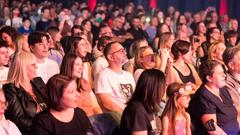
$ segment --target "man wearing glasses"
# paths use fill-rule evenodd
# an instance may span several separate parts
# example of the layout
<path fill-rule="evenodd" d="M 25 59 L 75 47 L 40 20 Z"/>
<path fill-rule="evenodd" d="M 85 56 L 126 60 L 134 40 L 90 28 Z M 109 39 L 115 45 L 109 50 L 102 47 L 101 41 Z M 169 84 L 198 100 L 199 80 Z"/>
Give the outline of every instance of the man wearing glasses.
<path fill-rule="evenodd" d="M 112 42 L 107 45 L 106 46 L 104 50 L 104 54 L 110 66 L 104 69 L 100 72 L 99 73 L 95 81 L 95 92 L 98 97 L 100 100 L 102 105 L 107 111 L 122 112 L 126 105 L 126 103 L 131 97 L 134 91 L 135 85 L 134 79 L 131 73 L 127 72 L 123 70 L 122 69 L 123 64 L 125 64 L 127 60 L 126 51 L 120 43 L 116 42 Z"/>

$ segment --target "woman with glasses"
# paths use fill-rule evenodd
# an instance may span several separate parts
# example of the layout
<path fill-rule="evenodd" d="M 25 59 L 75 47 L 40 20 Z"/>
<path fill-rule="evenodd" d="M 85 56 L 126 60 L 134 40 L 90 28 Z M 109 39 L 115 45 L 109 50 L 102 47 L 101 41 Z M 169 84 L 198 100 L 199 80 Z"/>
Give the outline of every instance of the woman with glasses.
<path fill-rule="evenodd" d="M 0 134 L 3 135 L 21 135 L 21 133 L 15 124 L 9 120 L 6 120 L 4 114 L 5 110 L 7 109 L 8 103 L 6 100 L 4 93 L 2 89 L 0 89 Z"/>

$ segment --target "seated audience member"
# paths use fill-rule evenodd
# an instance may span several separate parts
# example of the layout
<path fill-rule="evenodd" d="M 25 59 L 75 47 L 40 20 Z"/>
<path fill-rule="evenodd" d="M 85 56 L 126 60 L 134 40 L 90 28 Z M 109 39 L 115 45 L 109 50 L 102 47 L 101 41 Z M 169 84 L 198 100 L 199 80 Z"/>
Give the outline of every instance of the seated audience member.
<path fill-rule="evenodd" d="M 192 88 L 190 86 L 176 82 L 169 85 L 167 89 L 167 94 L 168 100 L 164 109 L 162 116 L 162 122 L 163 128 L 162 135 L 172 135 L 176 134 L 183 135 L 191 135 L 191 123 L 190 116 L 185 110 L 188 106 L 190 101 L 190 97 L 189 95 Z"/>
<path fill-rule="evenodd" d="M 6 82 L 9 69 L 8 67 L 4 67 L 8 64 L 9 60 L 9 57 L 7 45 L 4 43 L 6 42 L 0 41 L 0 88 L 2 88 L 2 85 L 6 83 L 4 82 Z"/>
<path fill-rule="evenodd" d="M 49 59 L 48 56 L 49 45 L 48 44 L 48 38 L 47 40 L 48 35 L 45 33 L 36 31 L 36 32 L 31 33 L 28 38 L 28 43 L 30 47 L 31 52 L 35 55 L 37 62 L 37 76 L 41 77 L 45 83 L 47 82 L 49 78 L 58 73 L 59 73 L 59 68 L 58 64 L 54 61 Z"/>
<path fill-rule="evenodd" d="M 26 17 L 24 17 L 22 21 L 23 22 L 22 26 L 19 27 L 18 30 L 19 33 L 28 35 L 29 34 L 33 32 L 33 29 L 31 27 L 31 22 L 30 18 Z"/>
<path fill-rule="evenodd" d="M 135 40 L 132 44 L 129 49 L 129 54 L 130 58 L 126 64 L 125 63 L 123 67 L 124 69 L 124 70 L 129 72 L 133 74 L 135 70 L 135 57 L 136 53 L 140 50 L 138 49 L 145 46 L 148 46 L 148 42 L 144 39 L 139 39 Z"/>
<path fill-rule="evenodd" d="M 239 125 L 237 119 L 237 111 L 233 104 L 233 102 L 229 92 L 228 91 L 226 85 L 225 74 L 221 64 L 219 62 L 212 60 L 207 60 L 201 64 L 199 70 L 200 74 L 203 84 L 196 92 L 193 96 L 191 100 L 188 108 L 188 112 L 190 113 L 192 123 L 194 128 L 193 133 L 195 135 L 211 134 L 232 135 L 237 135 L 239 130 Z"/>
<path fill-rule="evenodd" d="M 158 48 L 160 44 L 161 41 L 162 43 L 162 36 L 161 38 L 162 34 L 167 33 L 171 33 L 170 27 L 166 24 L 165 23 L 158 25 L 157 30 L 157 32 L 155 38 L 154 37 L 152 45 L 155 52 L 156 51 L 160 48 Z M 166 41 L 165 39 L 164 41 Z"/>
<path fill-rule="evenodd" d="M 8 104 L 8 102 L 6 101 L 4 93 L 2 89 L 0 89 L 0 105 L 1 103 L 0 110 L 0 134 L 3 135 L 21 135 L 21 133 L 15 124 L 9 120 L 5 119 L 4 113 L 7 108 Z"/>
<path fill-rule="evenodd" d="M 37 22 L 36 26 L 36 30 L 39 31 L 47 31 L 47 30 L 52 24 L 51 25 L 52 21 L 51 19 L 50 21 L 50 8 L 46 6 L 44 7 L 42 7 L 41 10 L 41 17 L 39 21 Z"/>
<path fill-rule="evenodd" d="M 38 77 L 36 79 L 36 72 L 37 68 L 36 63 L 36 59 L 34 55 L 32 53 L 28 52 L 21 51 L 16 53 L 9 69 L 10 72 L 8 74 L 7 82 L 3 87 L 4 92 L 8 103 L 8 107 L 6 110 L 5 114 L 6 118 L 14 122 L 18 127 L 22 133 L 23 134 L 28 134 L 29 132 L 30 126 L 32 125 L 32 121 L 36 114 L 42 111 L 47 108 L 48 103 L 46 89 L 45 90 L 45 85 L 42 79 Z"/>
<path fill-rule="evenodd" d="M 57 50 L 63 57 L 64 55 L 64 51 L 62 46 L 60 42 L 62 38 L 62 36 L 58 28 L 56 27 L 49 27 L 47 31 L 52 38 L 54 47 L 53 49 Z"/>
<path fill-rule="evenodd" d="M 13 55 L 15 52 L 17 48 L 16 47 L 15 41 L 18 35 L 17 30 L 10 26 L 3 26 L 2 28 L 1 26 L 0 33 L 0 38 L 8 45 L 8 49 L 9 53 L 8 51 L 10 57 L 13 57 Z"/>
<path fill-rule="evenodd" d="M 77 106 L 85 111 L 88 117 L 89 116 L 95 115 L 101 113 L 102 113 L 102 111 L 99 105 L 95 95 L 92 90 L 91 87 L 87 81 L 83 78 L 82 79 L 83 65 L 81 58 L 76 55 L 76 54 L 71 53 L 64 55 L 62 66 L 61 64 L 60 74 L 72 77 L 76 81 L 77 85 L 77 89 L 79 93 L 80 96 L 77 99 Z"/>
<path fill-rule="evenodd" d="M 173 42 L 174 44 L 175 39 L 174 34 L 173 34 L 170 32 L 166 32 L 164 33 L 163 33 L 158 37 L 159 39 L 157 43 L 153 44 L 153 45 L 154 52 L 159 52 L 159 48 L 160 50 L 164 49 L 168 49 L 170 50 L 172 46 Z"/>
<path fill-rule="evenodd" d="M 98 73 L 105 68 L 109 66 L 107 61 L 105 57 L 104 56 L 103 51 L 106 45 L 108 45 L 108 43 L 112 42 L 112 38 L 108 36 L 105 36 L 101 37 L 98 41 L 97 48 L 102 54 L 97 58 L 96 59 L 93 63 L 92 66 L 92 71 L 93 79 L 95 79 L 96 78 Z"/>
<path fill-rule="evenodd" d="M 239 33 L 238 22 L 238 20 L 236 19 L 230 19 L 229 24 L 228 28 L 229 27 L 228 29 L 230 30 L 233 30 Z"/>
<path fill-rule="evenodd" d="M 93 130 L 89 120 L 87 116 L 83 110 L 79 108 L 77 108 L 77 99 L 79 95 L 78 91 L 77 90 L 77 85 L 75 80 L 70 77 L 62 75 L 57 74 L 50 78 L 47 84 L 48 93 L 49 97 L 49 109 L 37 115 L 33 122 L 33 124 L 31 130 L 31 134 L 34 135 L 64 135 L 68 134 L 74 135 L 87 134 L 85 135 L 91 134 L 92 135 Z"/>
<path fill-rule="evenodd" d="M 72 37 L 70 40 L 70 44 L 71 48 L 70 51 L 71 53 L 75 53 L 76 55 L 82 59 L 83 63 L 83 70 L 82 75 L 83 73 L 82 77 L 89 83 L 92 88 L 93 86 L 92 71 L 91 71 L 92 69 L 91 64 L 91 60 L 87 58 L 87 49 L 88 43 L 87 45 L 87 40 L 81 37 Z"/>
<path fill-rule="evenodd" d="M 139 49 L 135 55 L 135 65 L 134 78 L 136 83 L 138 79 L 141 74 L 145 69 L 149 69 L 154 68 L 161 70 L 163 72 L 165 72 L 166 67 L 168 58 L 169 56 L 169 52 L 167 51 L 162 51 L 161 55 L 162 54 L 161 58 L 164 58 L 160 60 L 160 58 L 158 55 L 155 55 L 151 47 L 147 46 L 139 48 Z M 159 63 L 161 60 L 161 64 Z"/>
<path fill-rule="evenodd" d="M 113 41 L 114 39 L 114 42 L 116 38 L 115 37 L 113 34 L 111 27 L 108 25 L 104 24 L 100 26 L 99 31 L 97 39 L 98 37 L 98 39 L 96 42 L 97 45 L 99 41 L 98 40 L 99 40 L 103 37 L 111 37 Z M 93 48 L 92 53 L 93 57 L 96 59 L 99 57 L 103 54 L 102 51 L 101 52 L 98 48 L 96 44 Z"/>
<path fill-rule="evenodd" d="M 211 27 L 213 28 L 209 28 L 206 33 L 206 41 L 201 44 L 201 48 L 203 51 L 204 55 L 201 59 L 201 62 L 205 61 L 206 59 L 207 61 L 208 55 L 208 50 L 212 43 L 213 43 L 220 40 L 221 38 L 221 33 L 220 29 L 219 29 L 216 27 Z"/>
<path fill-rule="evenodd" d="M 135 91 L 133 95 L 128 102 L 126 108 L 124 109 L 121 121 L 120 128 L 122 132 L 122 134 L 127 135 L 136 135 L 134 134 L 148 135 L 152 134 L 157 135 L 161 134 L 161 121 L 158 116 L 157 114 L 160 110 L 160 106 L 159 104 L 165 92 L 164 89 L 165 76 L 164 73 L 159 70 L 155 69 L 146 69 L 141 75 L 138 82 L 137 83 Z"/>
<path fill-rule="evenodd" d="M 236 107 L 237 110 L 239 115 L 240 115 L 240 67 L 240 47 L 233 47 L 225 50 L 223 54 L 223 60 L 225 64 L 228 69 L 228 71 L 226 73 L 226 85 L 231 96 L 235 107 Z"/>
<path fill-rule="evenodd" d="M 195 67 L 188 62 L 192 57 L 191 46 L 189 42 L 181 40 L 177 40 L 172 46 L 171 51 L 173 55 L 175 61 L 174 62 L 169 68 L 167 72 L 167 83 L 169 84 L 174 82 L 185 83 L 183 84 L 191 83 L 193 87 L 195 90 L 201 85 L 201 81 L 195 68 Z"/>
<path fill-rule="evenodd" d="M 104 50 L 104 55 L 107 60 L 110 66 L 106 68 L 101 71 L 94 82 L 95 83 L 94 88 L 96 94 L 99 98 L 103 107 L 109 111 L 122 112 L 126 105 L 126 103 L 131 97 L 134 91 L 135 85 L 134 79 L 131 73 L 127 72 L 123 70 L 122 69 L 123 64 L 126 63 L 127 58 L 125 49 L 123 47 L 120 43 L 116 42 L 112 42 L 107 45 Z"/>
<path fill-rule="evenodd" d="M 225 52 L 226 47 L 224 43 L 225 42 L 219 41 L 218 41 L 214 43 L 209 47 L 208 52 L 208 59 L 211 60 L 215 60 L 222 64 L 224 68 L 224 70 L 226 70 L 223 60 L 223 55 L 222 57 L 224 50 Z"/>
<path fill-rule="evenodd" d="M 17 52 L 21 51 L 25 51 L 30 52 L 30 50 L 28 42 L 28 35 L 20 35 L 22 36 L 18 36 L 16 42 L 17 48 Z"/>
<path fill-rule="evenodd" d="M 239 35 L 237 34 L 239 33 L 233 30 L 230 30 L 224 33 L 225 44 L 227 48 L 234 47 L 236 44 L 237 46 L 237 40 Z"/>
<path fill-rule="evenodd" d="M 56 62 L 59 66 L 59 68 L 62 62 L 63 56 L 60 52 L 55 49 L 55 45 L 52 37 L 49 33 L 47 33 L 48 37 L 48 43 L 49 47 L 48 54 L 48 58 Z"/>

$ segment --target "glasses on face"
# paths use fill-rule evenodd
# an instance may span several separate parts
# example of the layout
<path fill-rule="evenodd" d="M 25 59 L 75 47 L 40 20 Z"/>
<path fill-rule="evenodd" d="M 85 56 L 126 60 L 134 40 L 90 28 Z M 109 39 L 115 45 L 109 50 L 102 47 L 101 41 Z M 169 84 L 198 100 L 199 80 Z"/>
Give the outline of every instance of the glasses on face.
<path fill-rule="evenodd" d="M 110 53 L 111 54 L 119 53 L 123 54 L 126 53 L 126 49 L 124 48 L 122 48 L 114 52 Z"/>

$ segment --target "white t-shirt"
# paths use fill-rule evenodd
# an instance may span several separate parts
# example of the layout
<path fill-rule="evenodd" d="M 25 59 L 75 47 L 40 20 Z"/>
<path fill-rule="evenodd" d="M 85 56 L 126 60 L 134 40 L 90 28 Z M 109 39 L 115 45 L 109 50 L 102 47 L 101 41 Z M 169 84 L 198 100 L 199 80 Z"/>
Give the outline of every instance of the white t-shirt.
<path fill-rule="evenodd" d="M 134 73 L 134 79 L 137 84 L 137 82 L 140 76 L 144 70 L 145 69 L 137 69 Z"/>
<path fill-rule="evenodd" d="M 22 18 L 20 17 L 15 17 L 12 19 L 12 27 L 13 27 L 17 29 L 21 26 L 22 26 Z M 5 24 L 8 26 L 10 26 L 11 24 L 11 20 L 9 19 L 7 19 Z"/>
<path fill-rule="evenodd" d="M 45 83 L 47 83 L 47 82 L 51 76 L 52 77 L 54 75 L 59 73 L 60 71 L 58 64 L 54 61 L 47 58 L 45 58 L 43 63 L 37 63 L 37 76 L 42 78 Z"/>
<path fill-rule="evenodd" d="M 0 135 L 21 135 L 21 133 L 15 124 L 9 120 L 0 120 Z"/>
<path fill-rule="evenodd" d="M 135 84 L 134 79 L 131 73 L 127 72 L 123 70 L 121 74 L 116 73 L 110 69 L 108 68 L 104 68 L 98 75 L 96 81 L 94 81 L 95 85 L 95 92 L 96 94 L 101 93 L 109 93 L 111 97 L 112 102 L 113 102 L 117 105 L 122 109 L 123 109 L 126 107 L 126 103 L 131 97 L 133 93 L 135 88 Z"/>
<path fill-rule="evenodd" d="M 98 58 L 93 62 L 92 67 L 92 74 L 94 79 L 96 79 L 98 73 L 103 70 L 103 69 L 108 67 L 109 65 L 105 57 L 103 56 Z"/>
<path fill-rule="evenodd" d="M 2 85 L 6 82 L 9 70 L 9 68 L 8 67 L 4 67 L 0 69 L 0 88 L 2 88 Z"/>

